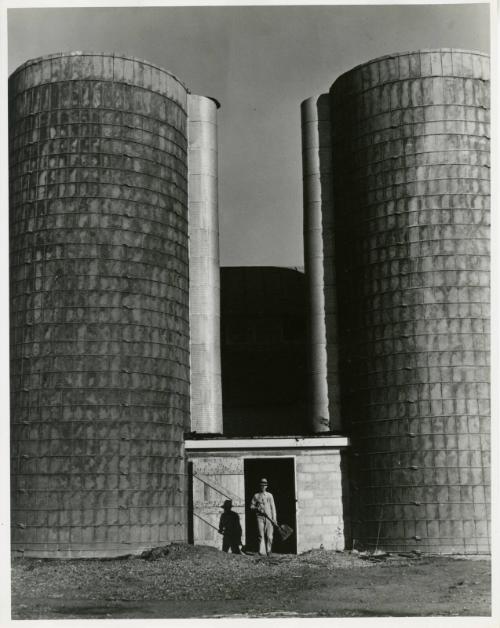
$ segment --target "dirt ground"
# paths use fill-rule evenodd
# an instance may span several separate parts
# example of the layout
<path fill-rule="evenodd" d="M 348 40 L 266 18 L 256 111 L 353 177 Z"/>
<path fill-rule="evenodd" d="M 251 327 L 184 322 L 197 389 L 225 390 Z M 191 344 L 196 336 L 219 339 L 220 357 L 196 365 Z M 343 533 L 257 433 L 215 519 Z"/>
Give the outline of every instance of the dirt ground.
<path fill-rule="evenodd" d="M 390 555 L 375 556 L 317 550 L 298 555 L 277 555 L 267 558 L 249 555 L 225 554 L 213 548 L 172 544 L 152 560 L 135 557 L 109 560 L 68 560 L 14 559 L 12 565 L 12 619 L 74 618 L 174 618 L 239 616 L 248 617 L 352 617 L 375 616 L 490 616 L 490 561 L 450 557 L 433 557 Z"/>

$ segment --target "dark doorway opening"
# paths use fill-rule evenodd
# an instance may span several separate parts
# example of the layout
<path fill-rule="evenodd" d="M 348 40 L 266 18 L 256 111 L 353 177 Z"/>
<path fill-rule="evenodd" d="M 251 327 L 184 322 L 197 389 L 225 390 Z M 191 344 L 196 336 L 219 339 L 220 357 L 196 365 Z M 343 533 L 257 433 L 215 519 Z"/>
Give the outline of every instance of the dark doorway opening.
<path fill-rule="evenodd" d="M 278 523 L 284 523 L 292 527 L 294 532 L 286 541 L 282 541 L 275 532 L 272 551 L 276 553 L 297 553 L 296 528 L 296 500 L 294 458 L 253 458 L 244 460 L 245 498 L 246 507 L 245 512 L 246 535 L 245 542 L 246 548 L 250 551 L 257 551 L 257 528 L 255 515 L 249 509 L 252 497 L 259 489 L 259 480 L 264 477 L 268 480 L 268 490 L 274 497 L 277 513 Z"/>

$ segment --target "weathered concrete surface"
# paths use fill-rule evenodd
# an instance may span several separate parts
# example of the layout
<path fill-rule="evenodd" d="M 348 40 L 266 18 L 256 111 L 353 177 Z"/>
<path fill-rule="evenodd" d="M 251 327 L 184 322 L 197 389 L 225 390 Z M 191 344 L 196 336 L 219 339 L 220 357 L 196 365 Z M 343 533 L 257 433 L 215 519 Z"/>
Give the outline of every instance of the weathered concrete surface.
<path fill-rule="evenodd" d="M 341 76 L 331 88 L 335 224 L 341 359 L 343 418 L 354 439 L 350 469 L 354 542 L 364 546 L 398 550 L 414 548 L 430 552 L 489 553 L 489 178 L 489 56 L 479 53 L 445 49 L 386 56 L 363 65 Z"/>
<path fill-rule="evenodd" d="M 11 192 L 10 197 L 12 390 L 12 541 L 14 550 L 44 556 L 111 555 L 186 537 L 186 493 L 184 489 L 183 432 L 189 426 L 189 352 L 186 91 L 181 83 L 166 71 L 145 62 L 117 55 L 72 53 L 51 55 L 26 63 L 9 78 Z"/>
<path fill-rule="evenodd" d="M 217 105 L 211 98 L 189 94 L 188 99 L 188 150 L 189 232 L 190 353 L 191 357 L 191 429 L 199 433 L 223 433 L 220 338 L 220 277 L 219 254 L 218 185 L 217 119 Z"/>
<path fill-rule="evenodd" d="M 340 397 L 338 366 L 337 308 L 335 253 L 334 205 L 333 194 L 331 113 L 329 94 L 325 94 L 305 100 L 301 106 L 302 130 L 304 260 L 308 310 L 308 422 L 313 432 L 341 430 Z"/>

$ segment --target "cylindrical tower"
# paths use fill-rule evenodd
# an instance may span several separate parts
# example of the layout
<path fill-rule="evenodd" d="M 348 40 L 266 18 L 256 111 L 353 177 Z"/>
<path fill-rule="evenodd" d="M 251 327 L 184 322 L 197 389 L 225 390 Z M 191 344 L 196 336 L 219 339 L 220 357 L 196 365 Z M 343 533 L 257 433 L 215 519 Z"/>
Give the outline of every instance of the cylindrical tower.
<path fill-rule="evenodd" d="M 196 95 L 188 95 L 189 227 L 190 248 L 189 253 L 190 275 L 191 385 L 191 429 L 200 433 L 223 433 L 222 415 L 221 361 L 220 344 L 220 277 L 219 254 L 218 197 L 217 109 L 218 105 L 213 99 Z"/>
<path fill-rule="evenodd" d="M 36 556 L 109 556 L 186 538 L 186 492 L 184 488 L 183 431 L 189 426 L 189 346 L 186 89 L 173 75 L 149 63 L 120 55 L 72 53 L 50 55 L 25 63 L 9 79 L 9 109 L 11 185 L 10 196 L 12 388 L 12 548 Z"/>
<path fill-rule="evenodd" d="M 337 322 L 336 285 L 336 273 L 334 261 L 333 193 L 332 178 L 332 160 L 330 99 L 328 93 L 305 100 L 301 106 L 302 135 L 304 256 L 308 311 L 308 417 L 310 430 L 320 432 L 340 429 Z"/>
<path fill-rule="evenodd" d="M 353 537 L 361 546 L 391 550 L 418 550 L 443 553 L 488 553 L 489 419 L 489 82 L 489 60 L 486 54 L 445 49 L 384 56 L 344 74 L 331 86 L 333 157 L 343 404 L 343 418 L 348 420 L 353 441 L 352 465 Z"/>

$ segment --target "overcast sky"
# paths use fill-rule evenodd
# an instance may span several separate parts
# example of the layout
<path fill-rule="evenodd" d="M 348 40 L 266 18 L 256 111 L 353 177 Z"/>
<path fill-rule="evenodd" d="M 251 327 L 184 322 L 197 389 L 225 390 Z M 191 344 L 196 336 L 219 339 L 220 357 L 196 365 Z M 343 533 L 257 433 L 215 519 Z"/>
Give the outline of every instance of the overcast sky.
<path fill-rule="evenodd" d="M 222 102 L 219 114 L 219 175 L 221 246 L 221 264 L 226 265 L 260 265 L 303 266 L 300 119 L 300 104 L 302 100 L 325 91 L 340 74 L 360 63 L 384 54 L 433 47 L 457 47 L 489 52 L 488 5 L 480 5 L 375 6 L 193 7 L 52 9 L 12 9 L 8 11 L 9 73 L 27 59 L 49 53 L 75 50 L 121 52 L 146 59 L 173 72 L 195 93 L 212 96 Z"/>

